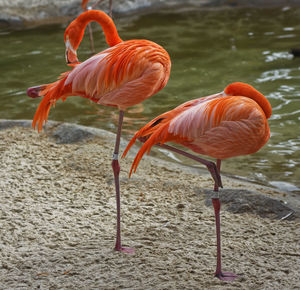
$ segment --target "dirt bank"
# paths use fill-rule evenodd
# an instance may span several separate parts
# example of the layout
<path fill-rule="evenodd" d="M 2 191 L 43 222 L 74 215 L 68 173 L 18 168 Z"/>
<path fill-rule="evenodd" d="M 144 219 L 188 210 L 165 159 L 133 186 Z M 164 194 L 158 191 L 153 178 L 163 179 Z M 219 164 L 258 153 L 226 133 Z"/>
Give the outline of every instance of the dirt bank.
<path fill-rule="evenodd" d="M 30 122 L 4 122 L 0 123 L 0 155 L 1 159 L 0 180 L 0 289 L 237 289 L 299 289 L 300 254 L 299 243 L 299 219 L 289 220 L 280 220 L 289 210 L 278 211 L 265 202 L 266 214 L 252 213 L 250 197 L 247 207 L 237 212 L 222 210 L 223 261 L 225 270 L 239 274 L 239 279 L 230 283 L 222 282 L 213 277 L 215 266 L 215 234 L 213 209 L 205 205 L 212 183 L 211 178 L 206 174 L 148 157 L 143 159 L 136 174 L 129 181 L 128 174 L 133 154 L 121 161 L 122 229 L 124 244 L 135 248 L 135 254 L 129 255 L 113 251 L 115 228 L 115 201 L 113 181 L 110 164 L 114 135 L 104 131 L 51 123 L 47 130 L 38 134 L 28 127 Z M 282 198 L 281 193 L 268 188 L 224 178 L 224 193 L 236 192 L 240 199 L 243 192 L 274 199 Z M 123 141 L 121 145 L 123 150 L 127 142 Z"/>

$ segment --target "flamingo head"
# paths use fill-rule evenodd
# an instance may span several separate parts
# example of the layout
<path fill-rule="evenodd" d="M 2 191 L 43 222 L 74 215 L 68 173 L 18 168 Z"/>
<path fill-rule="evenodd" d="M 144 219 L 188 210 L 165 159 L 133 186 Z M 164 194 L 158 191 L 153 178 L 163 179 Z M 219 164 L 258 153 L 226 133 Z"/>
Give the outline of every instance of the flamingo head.
<path fill-rule="evenodd" d="M 248 84 L 240 82 L 234 82 L 236 83 L 232 83 L 227 86 L 224 91 L 227 95 L 236 96 L 249 96 L 256 93 L 260 94 L 255 88 Z"/>
<path fill-rule="evenodd" d="M 65 55 L 67 63 L 70 64 L 79 62 L 77 56 L 77 49 L 82 39 L 84 34 L 84 30 L 76 20 L 72 22 L 71 23 L 67 28 L 64 35 L 65 46 L 66 48 Z"/>

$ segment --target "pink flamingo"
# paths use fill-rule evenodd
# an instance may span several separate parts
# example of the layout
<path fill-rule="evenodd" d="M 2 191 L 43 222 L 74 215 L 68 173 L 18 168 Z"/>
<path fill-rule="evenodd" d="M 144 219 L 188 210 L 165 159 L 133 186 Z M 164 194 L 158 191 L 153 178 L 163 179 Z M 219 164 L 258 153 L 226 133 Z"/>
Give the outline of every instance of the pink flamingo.
<path fill-rule="evenodd" d="M 215 194 L 212 198 L 215 214 L 217 241 L 217 264 L 215 276 L 222 280 L 233 280 L 238 276 L 232 273 L 222 272 L 221 263 L 220 213 L 220 203 L 218 194 L 218 190 L 222 185 L 220 174 L 221 160 L 235 156 L 251 154 L 257 152 L 268 140 L 270 136 L 270 131 L 267 120 L 271 116 L 272 110 L 271 106 L 265 96 L 249 85 L 244 83 L 232 83 L 226 87 L 223 92 L 210 96 L 189 101 L 155 118 L 138 131 L 131 140 L 124 152 L 123 157 L 125 157 L 131 146 L 135 143 L 136 139 L 140 139 L 144 143 L 134 159 L 130 173 L 135 172 L 139 163 L 145 152 L 149 153 L 153 145 L 157 145 L 190 158 L 203 164 L 207 167 L 214 180 L 214 190 Z M 218 160 L 216 164 L 191 154 L 165 144 L 168 142 L 174 142 L 184 146 L 199 154 L 209 156 Z"/>
<path fill-rule="evenodd" d="M 120 200 L 119 177 L 120 168 L 118 159 L 121 131 L 123 121 L 124 111 L 129 107 L 137 104 L 152 96 L 162 89 L 166 85 L 169 78 L 171 64 L 169 55 L 161 46 L 148 40 L 134 40 L 122 41 L 111 18 L 102 11 L 90 10 L 83 13 L 74 20 L 67 28 L 65 32 L 66 56 L 66 60 L 73 69 L 63 73 L 58 80 L 52 83 L 29 88 L 27 91 L 28 96 L 34 98 L 43 96 L 34 116 L 32 126 L 40 131 L 43 129 L 43 123 L 46 123 L 51 106 L 59 99 L 65 101 L 68 97 L 76 95 L 89 99 L 94 102 L 102 105 L 115 107 L 119 109 L 119 122 L 113 156 L 112 165 L 114 176 L 116 192 L 117 216 L 117 230 L 115 250 L 132 253 L 134 249 L 122 247 L 121 242 L 120 217 Z M 86 25 L 92 21 L 96 21 L 102 26 L 109 48 L 95 55 L 80 64 L 78 61 L 76 51 L 82 39 Z"/>

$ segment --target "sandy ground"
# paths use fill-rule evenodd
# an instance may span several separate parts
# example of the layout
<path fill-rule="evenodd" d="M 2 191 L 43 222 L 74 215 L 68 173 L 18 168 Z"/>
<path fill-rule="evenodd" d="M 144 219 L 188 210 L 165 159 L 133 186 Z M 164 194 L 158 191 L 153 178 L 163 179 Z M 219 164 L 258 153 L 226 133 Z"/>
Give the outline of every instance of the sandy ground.
<path fill-rule="evenodd" d="M 135 248 L 133 255 L 113 251 L 115 231 L 115 196 L 110 163 L 114 138 L 112 133 L 100 133 L 92 139 L 89 132 L 84 141 L 67 144 L 57 144 L 63 140 L 53 138 L 57 125 L 39 134 L 25 127 L 13 127 L 0 130 L 0 155 L 1 159 L 0 180 L 0 289 L 237 289 L 300 289 L 299 274 L 300 270 L 299 219 L 289 220 L 279 220 L 263 218 L 251 212 L 236 214 L 222 210 L 222 238 L 224 270 L 234 272 L 240 276 L 234 282 L 224 282 L 214 278 L 216 246 L 213 209 L 205 205 L 205 190 L 212 188 L 212 182 L 207 174 L 200 174 L 183 167 L 148 157 L 144 158 L 136 174 L 129 181 L 128 174 L 133 155 L 121 160 L 122 218 L 123 244 Z M 223 178 L 224 188 L 232 190 L 245 189 L 280 198 L 280 193 L 261 187 L 227 178 Z M 122 142 L 122 151 L 127 143 Z"/>

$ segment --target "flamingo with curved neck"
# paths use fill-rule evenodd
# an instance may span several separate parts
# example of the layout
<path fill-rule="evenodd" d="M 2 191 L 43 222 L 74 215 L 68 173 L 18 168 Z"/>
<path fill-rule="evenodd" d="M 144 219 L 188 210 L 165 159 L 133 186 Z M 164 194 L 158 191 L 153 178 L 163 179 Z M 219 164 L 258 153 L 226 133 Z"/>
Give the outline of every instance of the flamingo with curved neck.
<path fill-rule="evenodd" d="M 34 116 L 32 126 L 40 131 L 46 123 L 51 106 L 59 99 L 65 100 L 71 96 L 80 96 L 102 105 L 115 107 L 119 109 L 119 121 L 113 156 L 112 165 L 115 183 L 117 215 L 117 229 L 115 250 L 132 253 L 133 249 L 123 247 L 121 243 L 120 212 L 120 192 L 119 177 L 120 167 L 118 159 L 121 131 L 123 121 L 124 111 L 129 107 L 140 103 L 164 88 L 168 81 L 171 67 L 170 57 L 163 47 L 148 40 L 134 40 L 122 41 L 111 18 L 103 12 L 91 10 L 83 13 L 72 22 L 65 31 L 66 58 L 73 70 L 65 72 L 53 83 L 32 87 L 27 90 L 27 95 L 33 98 L 43 96 Z M 82 39 L 86 25 L 92 21 L 96 21 L 102 26 L 109 48 L 95 55 L 80 64 L 78 60 L 76 51 Z"/>

